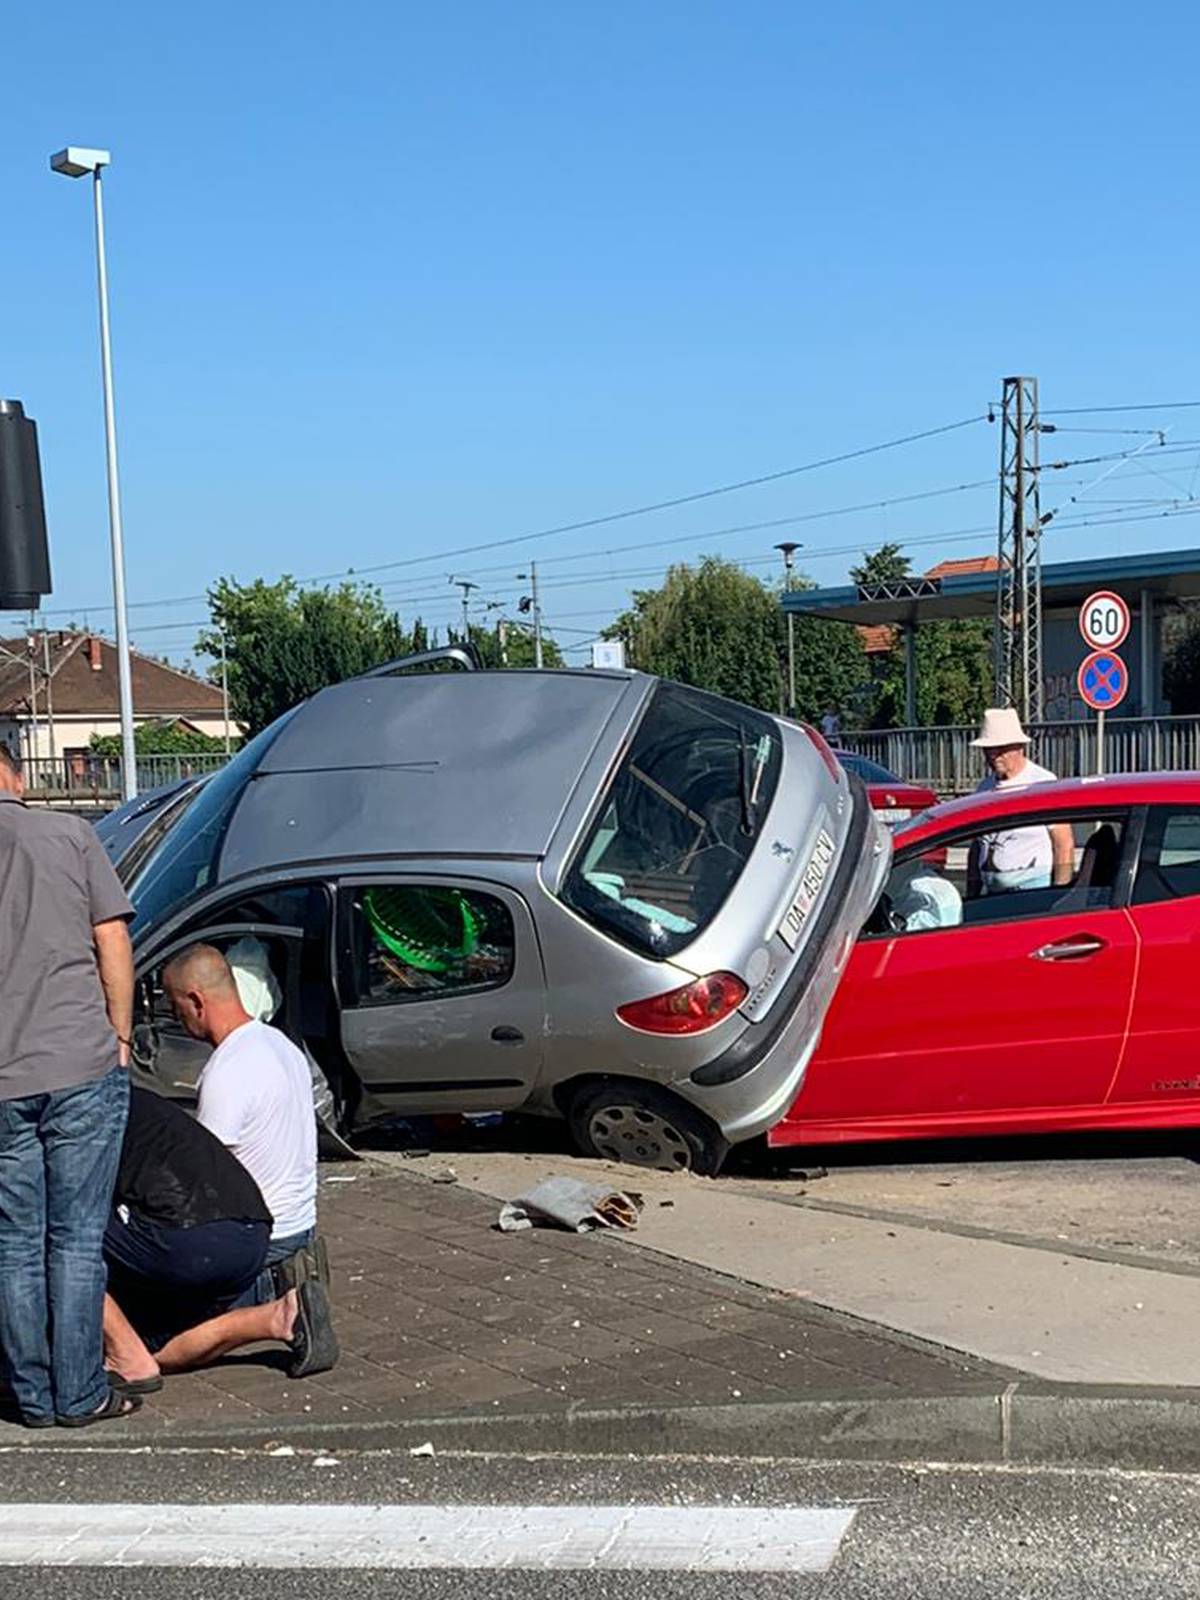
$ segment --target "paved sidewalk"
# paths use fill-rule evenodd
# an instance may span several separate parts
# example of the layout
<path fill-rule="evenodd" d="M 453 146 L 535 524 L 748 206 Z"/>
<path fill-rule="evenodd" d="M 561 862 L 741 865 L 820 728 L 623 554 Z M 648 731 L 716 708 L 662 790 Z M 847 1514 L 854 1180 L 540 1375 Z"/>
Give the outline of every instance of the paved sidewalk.
<path fill-rule="evenodd" d="M 265 1351 L 229 1358 L 206 1372 L 171 1378 L 132 1423 L 100 1430 L 106 1444 L 149 1431 L 159 1433 L 268 1419 L 344 1424 L 437 1416 L 560 1411 L 609 1405 L 700 1405 L 825 1399 L 852 1400 L 994 1393 L 1010 1376 L 1001 1369 L 712 1272 L 638 1249 L 622 1238 L 545 1231 L 506 1235 L 495 1230 L 496 1204 L 458 1188 L 366 1163 L 350 1170 L 322 1169 L 321 1215 L 333 1262 L 333 1299 L 343 1358 L 335 1372 L 310 1381 L 291 1382 L 282 1373 L 279 1355 Z"/>

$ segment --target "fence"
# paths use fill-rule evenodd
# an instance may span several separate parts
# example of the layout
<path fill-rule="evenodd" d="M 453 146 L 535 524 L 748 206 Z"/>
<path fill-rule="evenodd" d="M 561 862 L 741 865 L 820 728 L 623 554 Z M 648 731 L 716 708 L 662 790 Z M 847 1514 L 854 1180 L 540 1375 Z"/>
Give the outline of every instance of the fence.
<path fill-rule="evenodd" d="M 850 732 L 841 739 L 842 746 L 877 762 L 909 781 L 925 784 L 945 797 L 975 789 L 984 771 L 979 753 L 970 747 L 977 731 L 972 725 Z M 1105 737 L 1105 769 L 1110 772 L 1200 770 L 1200 717 L 1119 718 L 1107 718 Z M 1061 777 L 1084 777 L 1096 772 L 1096 722 L 1053 722 L 1030 726 L 1035 759 Z"/>
<path fill-rule="evenodd" d="M 89 807 L 109 807 L 120 801 L 121 792 L 121 764 L 118 757 L 72 756 L 27 761 L 24 766 L 26 793 L 31 799 Z M 149 755 L 139 757 L 136 764 L 139 794 L 185 778 L 219 770 L 230 759 L 222 753 L 186 755 Z"/>

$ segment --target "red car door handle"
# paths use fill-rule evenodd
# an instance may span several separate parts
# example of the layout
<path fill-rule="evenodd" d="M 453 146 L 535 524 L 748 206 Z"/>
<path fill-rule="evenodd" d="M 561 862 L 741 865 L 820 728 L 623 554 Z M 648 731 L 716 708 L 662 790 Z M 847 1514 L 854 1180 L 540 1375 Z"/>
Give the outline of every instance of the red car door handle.
<path fill-rule="evenodd" d="M 1086 959 L 1101 952 L 1107 948 L 1107 941 L 1091 935 L 1077 935 L 1055 942 L 1049 943 L 1032 952 L 1033 958 L 1044 961 L 1065 962 Z"/>

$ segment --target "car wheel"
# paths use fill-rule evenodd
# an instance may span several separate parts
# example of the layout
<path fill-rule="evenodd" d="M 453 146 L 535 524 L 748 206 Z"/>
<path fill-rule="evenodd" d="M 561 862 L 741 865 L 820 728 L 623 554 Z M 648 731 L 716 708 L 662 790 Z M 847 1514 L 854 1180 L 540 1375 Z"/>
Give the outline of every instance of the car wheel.
<path fill-rule="evenodd" d="M 703 1115 L 669 1093 L 649 1085 L 620 1079 L 584 1085 L 576 1092 L 568 1108 L 568 1123 L 577 1147 L 584 1155 L 662 1171 L 690 1171 L 709 1176 L 717 1174 L 729 1148 L 728 1142 Z"/>

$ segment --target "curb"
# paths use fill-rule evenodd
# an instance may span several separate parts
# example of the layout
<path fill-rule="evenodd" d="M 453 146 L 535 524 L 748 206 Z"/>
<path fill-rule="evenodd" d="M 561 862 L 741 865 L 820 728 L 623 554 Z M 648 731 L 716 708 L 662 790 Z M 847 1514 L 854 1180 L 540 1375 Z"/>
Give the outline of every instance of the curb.
<path fill-rule="evenodd" d="M 374 1420 L 354 1423 L 266 1419 L 209 1429 L 162 1427 L 108 1430 L 96 1447 L 144 1451 L 204 1448 L 251 1451 L 290 1441 L 300 1445 L 307 1440 L 325 1450 L 406 1452 L 431 1443 L 436 1455 L 713 1456 L 779 1460 L 1082 1466 L 1200 1472 L 1200 1390 L 1024 1390 L 1014 1383 L 999 1392 L 929 1397 L 846 1399 L 681 1407 L 638 1407 Z M 28 1449 L 62 1450 L 63 1442 L 40 1435 L 28 1439 Z"/>

